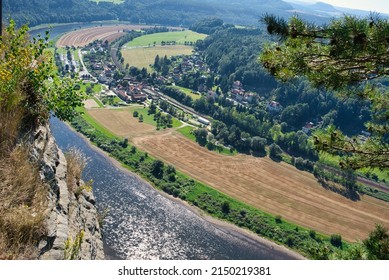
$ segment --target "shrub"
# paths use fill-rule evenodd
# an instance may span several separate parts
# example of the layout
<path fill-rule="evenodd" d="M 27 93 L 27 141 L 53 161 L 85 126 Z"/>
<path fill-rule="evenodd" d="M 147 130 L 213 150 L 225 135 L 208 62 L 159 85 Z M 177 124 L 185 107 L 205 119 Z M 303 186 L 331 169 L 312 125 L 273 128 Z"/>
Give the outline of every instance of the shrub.
<path fill-rule="evenodd" d="M 282 150 L 278 145 L 273 143 L 269 147 L 269 156 L 274 160 L 278 161 L 282 159 Z"/>
<path fill-rule="evenodd" d="M 83 171 L 85 167 L 87 162 L 87 158 L 82 153 L 79 149 L 71 148 L 65 155 L 67 162 L 67 185 L 70 192 L 76 193 L 80 186 L 81 177 L 82 171 Z"/>
<path fill-rule="evenodd" d="M 70 237 L 65 241 L 64 258 L 66 260 L 74 260 L 78 259 L 78 256 L 81 249 L 81 245 L 83 240 L 84 234 L 83 230 L 82 232 L 81 230 L 76 236 L 74 240 Z"/>
<path fill-rule="evenodd" d="M 224 214 L 229 214 L 230 212 L 230 205 L 228 201 L 224 201 L 221 206 L 221 209 Z"/>
<path fill-rule="evenodd" d="M 22 147 L 18 147 L 12 151 L 10 155 L 6 157 L 0 157 L 0 242 L 0 259 L 33 259 L 37 258 L 36 243 L 45 232 L 44 221 L 44 211 L 46 208 L 46 188 L 41 181 L 39 176 L 39 172 L 36 164 L 29 162 L 29 157 L 28 150 Z"/>
<path fill-rule="evenodd" d="M 342 247 L 342 239 L 341 235 L 337 234 L 332 234 L 330 238 L 330 243 L 334 246 L 340 248 Z"/>

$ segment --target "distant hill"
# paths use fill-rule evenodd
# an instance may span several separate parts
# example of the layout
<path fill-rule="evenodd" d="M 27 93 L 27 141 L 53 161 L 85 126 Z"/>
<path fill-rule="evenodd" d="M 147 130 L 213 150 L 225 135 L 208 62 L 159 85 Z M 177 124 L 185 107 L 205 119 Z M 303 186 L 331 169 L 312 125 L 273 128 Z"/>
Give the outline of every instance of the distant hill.
<path fill-rule="evenodd" d="M 97 4 L 88 0 L 3 0 L 3 17 L 4 21 L 9 21 L 10 18 L 14 19 L 19 25 L 27 23 L 31 26 L 33 26 L 44 23 L 55 23 L 78 22 L 86 22 L 96 20 L 107 20 L 116 19 L 117 15 L 115 11 L 110 7 L 114 4 L 108 3 L 103 3 Z"/>
<path fill-rule="evenodd" d="M 188 26 L 202 19 L 210 17 L 217 17 L 223 19 L 227 23 L 246 25 L 258 25 L 258 19 L 265 13 L 270 13 L 285 17 L 289 17 L 297 12 L 305 19 L 321 23 L 328 21 L 333 16 L 341 15 L 344 11 L 324 3 L 308 4 L 291 0 L 293 4 L 280 0 L 159 0 L 126 0 L 120 4 L 109 2 L 96 2 L 89 0 L 3 0 L 3 13 L 6 20 L 13 17 L 19 24 L 28 23 L 31 27 L 43 23 L 85 22 L 117 19 L 134 23 L 177 25 Z"/>
<path fill-rule="evenodd" d="M 294 11 L 301 15 L 312 15 L 324 18 L 336 17 L 344 14 L 348 14 L 358 16 L 365 17 L 369 15 L 371 11 L 367 11 L 355 9 L 333 6 L 329 4 L 323 2 L 309 3 L 297 0 L 284 0 L 293 7 Z M 383 13 L 382 16 L 389 16 L 389 15 Z"/>

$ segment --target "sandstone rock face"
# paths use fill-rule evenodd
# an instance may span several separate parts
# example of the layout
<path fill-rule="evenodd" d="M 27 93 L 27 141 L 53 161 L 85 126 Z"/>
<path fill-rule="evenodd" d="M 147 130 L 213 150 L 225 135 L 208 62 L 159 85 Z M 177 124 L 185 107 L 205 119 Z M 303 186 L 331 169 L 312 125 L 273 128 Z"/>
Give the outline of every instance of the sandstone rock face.
<path fill-rule="evenodd" d="M 67 164 L 66 159 L 62 151 L 57 146 L 48 126 L 42 126 L 34 133 L 33 146 L 31 153 L 33 160 L 39 162 L 40 168 L 40 175 L 43 181 L 47 183 L 48 187 L 48 201 L 46 217 L 46 225 L 47 233 L 45 238 L 39 243 L 40 259 L 51 260 L 62 260 L 65 256 L 66 243 L 72 244 L 81 231 L 83 234 L 81 245 L 75 257 L 76 259 L 89 260 L 99 260 L 104 259 L 103 245 L 100 227 L 98 221 L 98 215 L 93 194 L 84 190 L 76 196 L 73 192 L 69 192 L 66 180 L 67 174 Z"/>

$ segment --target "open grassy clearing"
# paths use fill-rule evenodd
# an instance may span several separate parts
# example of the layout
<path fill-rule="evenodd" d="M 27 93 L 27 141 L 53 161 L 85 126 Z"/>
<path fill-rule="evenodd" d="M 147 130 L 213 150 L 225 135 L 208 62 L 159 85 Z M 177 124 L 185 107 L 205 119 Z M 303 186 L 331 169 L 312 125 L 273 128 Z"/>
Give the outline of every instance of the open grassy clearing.
<path fill-rule="evenodd" d="M 95 83 L 81 83 L 80 86 L 80 91 L 85 93 L 87 88 L 88 87 L 92 87 L 92 91 L 95 93 L 100 93 L 102 91 L 102 87 L 101 84 Z"/>
<path fill-rule="evenodd" d="M 183 31 L 165 32 L 146 35 L 136 38 L 130 42 L 125 45 L 124 48 L 144 46 L 151 46 L 155 43 L 157 45 L 161 45 L 161 41 L 175 41 L 176 44 L 183 45 L 185 41 L 190 42 L 196 42 L 197 40 L 204 39 L 208 35 L 190 31 L 192 30 L 187 30 Z"/>
<path fill-rule="evenodd" d="M 389 173 L 378 169 L 379 168 L 364 168 L 360 170 L 359 169 L 359 173 L 364 176 L 369 173 L 372 175 L 376 175 L 380 181 L 384 180 L 389 183 Z M 334 167 L 339 168 L 340 157 L 338 156 L 331 155 L 327 153 L 323 152 L 321 152 L 319 157 L 319 161 L 330 166 Z"/>
<path fill-rule="evenodd" d="M 173 88 L 177 89 L 181 91 L 192 98 L 194 100 L 200 99 L 201 98 L 201 94 L 196 94 L 192 93 L 192 90 L 190 89 L 178 86 L 170 86 Z"/>
<path fill-rule="evenodd" d="M 321 187 L 310 173 L 300 171 L 285 163 L 276 163 L 268 158 L 255 158 L 251 156 L 240 155 L 233 157 L 228 157 L 211 152 L 177 133 L 155 133 L 151 135 L 142 135 L 132 140 L 136 146 L 153 156 L 173 165 L 181 171 L 198 180 L 236 199 L 275 215 L 280 215 L 284 218 L 303 226 L 328 234 L 339 233 L 347 240 L 352 241 L 365 238 L 374 227 L 375 222 L 389 226 L 389 204 L 367 196 L 363 196 L 360 201 L 354 202 Z"/>
<path fill-rule="evenodd" d="M 84 107 L 87 109 L 98 108 L 103 107 L 98 104 L 100 103 L 97 103 L 97 99 L 93 98 L 91 98 L 86 100 L 82 103 L 84 103 Z"/>
<path fill-rule="evenodd" d="M 195 136 L 192 132 L 192 131 L 197 128 L 190 126 L 187 126 L 183 127 L 177 130 L 177 132 L 181 133 L 184 136 L 189 139 L 193 141 L 196 141 L 196 137 Z"/>
<path fill-rule="evenodd" d="M 129 109 L 130 113 L 132 114 L 136 111 L 141 115 L 143 116 L 143 122 L 147 124 L 149 124 L 155 126 L 157 125 L 156 121 L 154 119 L 153 115 L 149 115 L 148 112 L 148 108 L 138 107 L 134 107 Z M 138 120 L 140 119 L 138 118 L 137 118 Z"/>
<path fill-rule="evenodd" d="M 151 70 L 150 65 L 154 63 L 155 58 L 158 54 L 161 58 L 166 55 L 167 57 L 181 55 L 189 55 L 193 52 L 193 48 L 189 46 L 176 45 L 174 46 L 162 46 L 141 48 L 127 49 L 122 49 L 122 53 L 124 58 L 124 64 L 128 63 L 130 66 L 134 66 L 140 68 L 144 67 L 149 70 Z"/>

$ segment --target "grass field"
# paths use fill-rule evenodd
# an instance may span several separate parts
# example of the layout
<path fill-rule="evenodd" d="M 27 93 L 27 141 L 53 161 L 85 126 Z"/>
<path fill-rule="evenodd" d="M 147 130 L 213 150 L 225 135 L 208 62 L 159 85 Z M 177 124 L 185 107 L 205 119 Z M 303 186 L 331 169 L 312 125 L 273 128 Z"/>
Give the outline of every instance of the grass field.
<path fill-rule="evenodd" d="M 140 123 L 138 118 L 135 118 L 130 110 L 118 109 L 91 109 L 93 110 L 88 110 L 88 114 L 93 118 L 95 122 L 100 123 L 102 127 L 112 135 L 116 135 L 122 137 L 126 137 L 131 138 L 137 135 L 147 134 L 152 133 L 156 131 L 154 126 L 148 123 L 147 116 L 147 112 L 144 116 L 144 122 Z"/>
<path fill-rule="evenodd" d="M 150 64 L 153 64 L 156 56 L 158 55 L 162 57 L 166 55 L 167 57 L 179 55 L 188 55 L 192 53 L 193 48 L 189 46 L 176 45 L 174 46 L 159 46 L 147 48 L 122 49 L 122 53 L 124 58 L 124 64 L 128 63 L 130 66 L 134 66 L 140 68 L 144 67 L 149 70 L 151 70 Z"/>
<path fill-rule="evenodd" d="M 196 141 L 196 137 L 195 136 L 192 132 L 192 131 L 197 128 L 190 126 L 187 126 L 183 127 L 177 130 L 180 133 L 187 138 L 193 141 Z"/>
<path fill-rule="evenodd" d="M 196 94 L 192 93 L 192 90 L 190 89 L 178 86 L 172 86 L 173 88 L 178 89 L 184 93 L 189 96 L 194 100 L 200 99 L 201 97 L 201 95 L 200 94 Z"/>
<path fill-rule="evenodd" d="M 340 158 L 341 157 L 328 154 L 329 153 L 321 152 L 319 158 L 320 162 L 325 163 L 325 164 L 339 168 L 339 164 Z M 379 179 L 380 180 L 384 180 L 388 182 L 389 182 L 389 173 L 378 169 L 379 168 L 373 168 L 375 169 L 369 168 L 364 168 L 358 171 L 364 176 L 368 173 L 376 175 Z"/>
<path fill-rule="evenodd" d="M 80 91 L 85 93 L 86 92 L 86 88 L 88 87 L 92 87 L 93 92 L 96 93 L 100 93 L 102 89 L 102 88 L 101 84 L 95 83 L 97 84 L 91 83 L 81 83 L 80 86 Z"/>
<path fill-rule="evenodd" d="M 196 42 L 197 40 L 204 39 L 207 35 L 194 32 L 190 30 L 184 30 L 186 31 L 165 32 L 146 35 L 136 38 L 130 42 L 125 45 L 124 48 L 132 47 L 147 46 L 153 46 L 154 42 L 158 45 L 160 45 L 162 41 L 175 41 L 179 45 L 184 45 L 184 41 L 191 42 Z"/>

